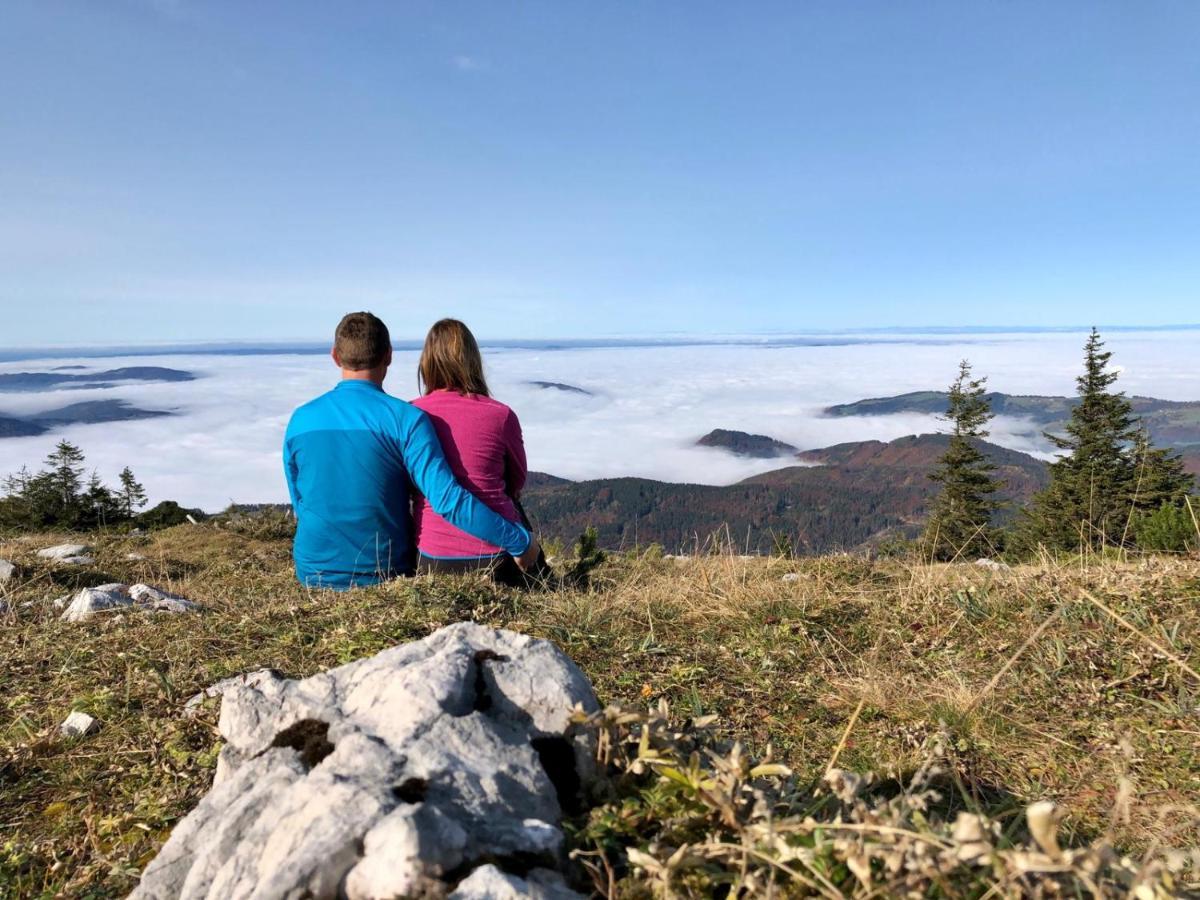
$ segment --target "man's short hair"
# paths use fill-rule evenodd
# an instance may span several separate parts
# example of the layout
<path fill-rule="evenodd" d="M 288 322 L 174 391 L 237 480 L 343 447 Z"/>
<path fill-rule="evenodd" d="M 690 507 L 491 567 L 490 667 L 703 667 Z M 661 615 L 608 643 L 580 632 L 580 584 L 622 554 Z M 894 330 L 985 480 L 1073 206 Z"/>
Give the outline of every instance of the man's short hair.
<path fill-rule="evenodd" d="M 343 368 L 357 371 L 373 369 L 383 364 L 391 347 L 390 336 L 386 325 L 377 317 L 369 312 L 351 312 L 342 318 L 335 332 L 335 348 Z"/>

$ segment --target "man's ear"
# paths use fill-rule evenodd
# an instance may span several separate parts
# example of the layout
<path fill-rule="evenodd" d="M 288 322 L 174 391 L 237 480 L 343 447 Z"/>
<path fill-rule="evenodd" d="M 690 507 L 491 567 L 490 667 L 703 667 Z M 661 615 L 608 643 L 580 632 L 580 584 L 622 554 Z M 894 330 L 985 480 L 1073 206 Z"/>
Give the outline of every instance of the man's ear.
<path fill-rule="evenodd" d="M 386 352 L 386 355 L 383 364 L 385 368 L 389 367 L 392 363 L 393 359 L 393 349 L 389 346 Z"/>
<path fill-rule="evenodd" d="M 337 350 L 336 346 L 331 348 L 330 355 L 333 361 L 338 368 L 342 368 L 341 360 Z"/>

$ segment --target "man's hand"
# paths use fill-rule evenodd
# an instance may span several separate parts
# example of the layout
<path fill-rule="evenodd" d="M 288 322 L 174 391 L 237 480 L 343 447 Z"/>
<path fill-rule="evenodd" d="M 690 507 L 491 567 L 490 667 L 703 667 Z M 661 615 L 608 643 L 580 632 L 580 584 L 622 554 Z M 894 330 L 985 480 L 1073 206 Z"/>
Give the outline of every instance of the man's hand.
<path fill-rule="evenodd" d="M 524 572 L 528 573 L 534 570 L 541 552 L 541 549 L 536 537 L 532 536 L 528 547 L 524 553 L 515 560 L 520 569 Z"/>

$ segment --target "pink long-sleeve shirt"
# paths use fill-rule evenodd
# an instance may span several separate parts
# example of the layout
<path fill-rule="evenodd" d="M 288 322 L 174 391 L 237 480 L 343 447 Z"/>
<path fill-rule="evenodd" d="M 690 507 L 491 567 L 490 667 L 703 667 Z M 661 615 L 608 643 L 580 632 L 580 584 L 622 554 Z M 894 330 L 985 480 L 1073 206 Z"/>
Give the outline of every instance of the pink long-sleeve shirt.
<path fill-rule="evenodd" d="M 459 483 L 505 519 L 516 523 L 520 518 L 510 496 L 523 489 L 527 473 L 527 463 L 520 424 L 516 415 L 509 407 L 491 398 L 445 390 L 438 390 L 414 400 L 413 404 L 428 414 L 433 424 L 447 461 Z M 422 497 L 414 505 L 414 523 L 419 551 L 426 556 L 441 558 L 473 558 L 496 555 L 503 551 L 460 530 L 435 513 L 426 499 Z"/>

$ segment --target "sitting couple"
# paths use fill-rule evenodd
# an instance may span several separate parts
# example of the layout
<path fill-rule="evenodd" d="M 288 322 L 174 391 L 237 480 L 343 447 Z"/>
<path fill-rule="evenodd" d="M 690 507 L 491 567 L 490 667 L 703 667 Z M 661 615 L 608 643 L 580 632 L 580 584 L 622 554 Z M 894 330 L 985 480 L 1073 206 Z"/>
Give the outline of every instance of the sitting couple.
<path fill-rule="evenodd" d="M 337 328 L 331 357 L 342 371 L 342 381 L 332 390 L 295 410 L 284 440 L 284 468 L 297 524 L 293 553 L 297 577 L 304 585 L 342 590 L 417 572 L 488 571 L 498 581 L 519 586 L 539 567 L 540 548 L 520 510 L 518 499 L 527 473 L 521 429 L 515 413 L 490 397 L 476 340 L 463 323 L 448 319 L 437 322 L 428 334 L 419 363 L 419 382 L 424 394 L 410 404 L 385 393 L 382 386 L 392 359 L 390 336 L 385 323 L 367 311 L 347 314 Z"/>

